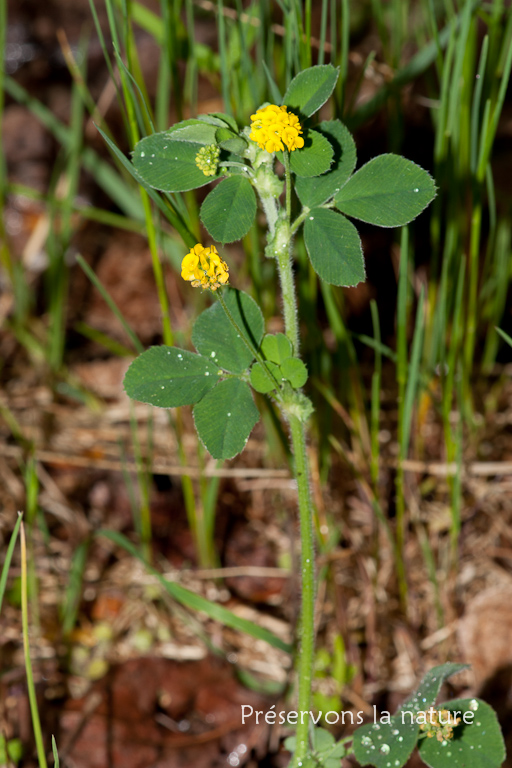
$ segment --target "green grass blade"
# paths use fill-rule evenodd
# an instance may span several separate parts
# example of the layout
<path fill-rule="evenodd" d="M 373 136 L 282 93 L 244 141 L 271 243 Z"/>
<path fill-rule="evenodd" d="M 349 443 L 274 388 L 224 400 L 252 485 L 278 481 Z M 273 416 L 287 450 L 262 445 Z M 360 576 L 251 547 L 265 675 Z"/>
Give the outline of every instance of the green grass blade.
<path fill-rule="evenodd" d="M 380 349 L 381 343 L 381 337 L 378 311 L 376 302 L 372 299 L 371 304 L 371 310 L 374 334 L 376 344 L 374 373 L 372 375 L 371 398 L 371 477 L 374 488 L 377 488 L 379 469 L 379 457 L 380 453 L 379 436 L 380 412 L 380 398 L 382 371 L 382 357 Z"/>
<path fill-rule="evenodd" d="M 91 148 L 84 148 L 81 154 L 81 161 L 84 168 L 92 174 L 96 182 L 110 198 L 126 215 L 139 220 L 143 218 L 143 211 L 139 200 L 133 189 L 130 189 L 116 171 L 104 161 Z M 9 77 L 5 80 L 5 88 L 9 95 L 19 103 L 27 106 L 30 110 L 50 132 L 62 146 L 68 149 L 72 146 L 73 137 L 69 128 L 59 121 L 49 109 L 36 99 L 30 96 L 27 91 Z"/>
<path fill-rule="evenodd" d="M 136 335 L 127 322 L 122 313 L 117 306 L 94 272 L 86 262 L 81 255 L 77 255 L 76 260 L 89 279 L 97 289 L 104 300 L 107 304 L 114 315 L 117 318 L 130 339 L 135 350 L 139 353 L 144 352 L 144 347 Z"/>
<path fill-rule="evenodd" d="M 401 440 L 401 455 L 404 460 L 407 456 L 412 422 L 414 405 L 416 397 L 418 385 L 420 364 L 423 342 L 423 329 L 424 319 L 423 315 L 424 295 L 424 291 L 422 286 L 419 298 L 411 352 L 411 357 L 407 372 L 407 383 L 404 397 L 403 418 L 403 424 Z"/>
<path fill-rule="evenodd" d="M 231 93 L 231 76 L 228 64 L 226 41 L 226 27 L 224 15 L 224 9 L 223 0 L 217 0 L 217 13 L 218 41 L 220 58 L 221 74 L 221 87 L 225 113 L 229 115 L 233 115 L 230 93 Z"/>
<path fill-rule="evenodd" d="M 352 131 L 367 121 L 384 106 L 388 98 L 400 88 L 421 76 L 435 61 L 438 54 L 438 46 L 434 39 L 421 50 L 402 68 L 396 74 L 390 83 L 386 84 L 377 94 L 359 108 L 346 122 L 347 126 Z M 439 44 L 443 50 L 448 44 L 452 31 L 451 23 L 439 33 Z M 480 0 L 475 0 L 471 5 L 475 9 L 481 4 Z M 464 10 L 456 18 L 455 24 L 459 24 Z"/>
<path fill-rule="evenodd" d="M 322 0 L 321 14 L 320 33 L 320 38 L 319 51 L 318 55 L 317 64 L 320 65 L 324 64 L 325 52 L 325 48 L 327 25 L 327 21 L 329 6 L 329 0 Z"/>
<path fill-rule="evenodd" d="M 85 541 L 80 543 L 74 552 L 72 557 L 67 588 L 66 589 L 62 610 L 62 631 L 65 637 L 69 634 L 75 626 L 81 599 L 83 578 L 85 568 L 89 549 L 89 542 Z"/>
<path fill-rule="evenodd" d="M 29 635 L 28 602 L 27 555 L 24 526 L 22 522 L 20 529 L 21 557 L 21 593 L 22 627 L 24 654 L 25 667 L 30 708 L 33 728 L 39 764 L 39 768 L 47 768 L 46 755 L 43 740 L 41 726 L 37 704 L 37 700 L 33 676 L 30 656 Z"/>
<path fill-rule="evenodd" d="M 477 178 L 482 182 L 485 175 L 486 168 L 490 155 L 494 141 L 508 86 L 512 67 L 512 14 L 509 13 L 503 40 L 502 53 L 500 57 L 500 65 L 494 76 L 500 77 L 500 84 L 497 98 L 495 102 L 487 129 L 485 132 L 485 141 L 479 156 L 477 172 Z M 501 65 L 501 59 L 504 61 Z"/>
<path fill-rule="evenodd" d="M 503 339 L 508 345 L 512 347 L 512 337 L 510 336 L 500 328 L 496 327 L 496 329 L 495 329 L 497 332 Z"/>
<path fill-rule="evenodd" d="M 60 764 L 56 741 L 54 736 L 52 734 L 52 749 L 54 760 L 54 768 L 59 768 Z"/>
<path fill-rule="evenodd" d="M 218 604 L 212 602 L 174 582 L 167 580 L 153 568 L 146 563 L 138 550 L 126 537 L 117 531 L 102 530 L 97 533 L 103 536 L 120 546 L 133 557 L 139 560 L 145 567 L 160 583 L 165 590 L 177 601 L 191 610 L 204 612 L 211 618 L 223 624 L 257 639 L 264 640 L 272 646 L 288 653 L 291 653 L 291 646 L 283 641 L 271 632 L 249 620 L 239 617 L 231 611 Z"/>
<path fill-rule="evenodd" d="M 18 512 L 18 518 L 10 538 L 2 569 L 0 576 L 0 614 L 2 606 L 3 600 L 5 592 L 10 565 L 22 519 L 22 514 Z"/>
<path fill-rule="evenodd" d="M 481 106 L 481 100 L 489 47 L 489 37 L 487 34 L 483 41 L 478 65 L 477 80 L 474 91 L 471 115 L 471 148 L 470 152 L 471 162 L 471 171 L 474 175 L 477 169 L 479 134 L 479 121 Z"/>

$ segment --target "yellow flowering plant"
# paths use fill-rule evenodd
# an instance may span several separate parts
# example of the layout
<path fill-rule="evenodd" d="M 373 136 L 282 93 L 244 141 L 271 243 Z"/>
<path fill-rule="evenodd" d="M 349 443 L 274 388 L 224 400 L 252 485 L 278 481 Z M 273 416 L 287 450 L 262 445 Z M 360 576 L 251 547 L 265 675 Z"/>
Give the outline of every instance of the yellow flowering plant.
<path fill-rule="evenodd" d="M 181 277 L 194 288 L 211 291 L 213 302 L 195 321 L 191 337 L 196 352 L 169 346 L 151 347 L 133 362 L 125 377 L 125 388 L 130 397 L 163 408 L 193 405 L 194 423 L 200 439 L 214 459 L 230 459 L 242 451 L 259 416 L 253 392 L 270 397 L 288 425 L 296 479 L 301 537 L 301 608 L 297 660 L 297 710 L 309 712 L 314 652 L 315 556 L 305 430 L 313 408 L 305 390 L 309 373 L 301 357 L 294 268 L 294 240 L 301 232 L 309 259 L 320 280 L 333 285 L 354 286 L 366 278 L 360 237 L 350 218 L 385 227 L 400 227 L 418 216 L 435 196 L 435 184 L 427 172 L 400 155 L 380 155 L 356 170 L 356 146 L 350 133 L 339 119 L 315 121 L 314 116 L 333 93 L 339 73 L 332 65 L 321 65 L 301 71 L 290 83 L 280 103 L 263 103 L 250 115 L 250 124 L 240 128 L 229 114 L 214 113 L 187 120 L 139 141 L 133 152 L 134 173 L 154 192 L 174 193 L 191 190 L 216 182 L 199 209 L 202 222 L 214 244 L 192 243 L 190 232 L 183 233 L 190 249 L 181 262 Z M 265 334 L 264 313 L 249 294 L 229 286 L 230 276 L 222 246 L 245 237 L 253 225 L 259 203 L 267 221 L 265 257 L 273 260 L 281 292 L 283 311 L 283 333 Z M 380 767 L 404 766 L 420 736 L 419 725 L 403 726 L 395 718 L 376 735 L 363 725 L 350 737 L 357 760 Z M 289 747 L 293 751 L 292 766 L 332 765 L 348 752 L 344 744 L 333 744 L 328 736 L 309 737 L 307 719 L 301 719 Z M 423 707 L 433 705 L 442 681 L 455 672 L 454 665 L 444 665 L 421 686 Z"/>

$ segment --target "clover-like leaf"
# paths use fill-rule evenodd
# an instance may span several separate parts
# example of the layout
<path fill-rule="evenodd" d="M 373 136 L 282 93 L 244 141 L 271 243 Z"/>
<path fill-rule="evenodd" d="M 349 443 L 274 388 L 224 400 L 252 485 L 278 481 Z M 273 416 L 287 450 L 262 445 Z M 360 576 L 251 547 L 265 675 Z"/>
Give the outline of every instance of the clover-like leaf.
<path fill-rule="evenodd" d="M 311 67 L 299 73 L 291 82 L 281 102 L 292 109 L 298 110 L 302 115 L 309 117 L 319 109 L 327 100 L 333 92 L 340 70 L 329 64 Z"/>
<path fill-rule="evenodd" d="M 337 208 L 345 214 L 369 223 L 384 227 L 395 227 L 407 224 L 419 215 L 435 197 L 436 189 L 432 177 L 421 167 L 401 156 L 392 154 L 383 154 L 371 160 L 352 176 L 336 195 L 334 199 Z"/>
<path fill-rule="evenodd" d="M 261 344 L 261 350 L 266 359 L 279 364 L 285 359 L 292 355 L 292 343 L 285 334 L 281 333 L 269 334 L 265 335 Z"/>
<path fill-rule="evenodd" d="M 319 276 L 328 283 L 335 285 L 353 286 L 365 280 L 365 269 L 360 238 L 354 226 L 343 216 L 329 209 L 319 208 L 313 208 L 307 218 L 304 227 L 304 238 L 306 246 L 312 265 Z"/>
<path fill-rule="evenodd" d="M 435 738 L 423 738 L 418 745 L 422 760 L 431 768 L 500 768 L 505 758 L 505 746 L 495 711 L 481 699 L 457 699 L 438 705 L 438 710 L 444 709 L 452 713 L 454 718 L 460 718 L 462 722 L 454 728 L 452 739 L 440 742 Z"/>
<path fill-rule="evenodd" d="M 219 302 L 216 302 L 197 318 L 193 328 L 192 341 L 196 349 L 207 358 L 211 359 L 214 364 L 228 371 L 238 374 L 243 373 L 250 365 L 254 357 L 237 333 Z M 223 289 L 223 295 L 227 306 L 233 317 L 252 347 L 257 350 L 264 332 L 264 322 L 262 313 L 257 303 L 246 293 L 233 289 Z"/>
<path fill-rule="evenodd" d="M 290 153 L 290 167 L 297 177 L 317 177 L 329 170 L 333 159 L 334 151 L 332 146 L 326 137 L 317 131 L 313 130 L 309 130 L 305 136 L 305 144 L 303 148 Z"/>
<path fill-rule="evenodd" d="M 310 208 L 321 205 L 334 196 L 340 190 L 350 177 L 356 165 L 356 148 L 352 136 L 346 127 L 338 120 L 320 122 L 315 130 L 327 138 L 333 148 L 334 154 L 333 160 L 330 170 L 319 177 L 313 179 L 297 176 L 295 184 L 295 190 L 302 204 Z M 293 152 L 291 156 L 298 155 L 301 152 Z"/>
<path fill-rule="evenodd" d="M 204 186 L 220 176 L 208 177 L 196 166 L 195 160 L 199 150 L 205 145 L 195 142 L 173 140 L 168 132 L 154 134 L 143 139 L 136 144 L 133 154 L 133 165 L 141 177 L 149 186 L 162 191 L 175 192 L 186 191 Z"/>
<path fill-rule="evenodd" d="M 230 459 L 242 451 L 252 430 L 259 418 L 259 413 L 254 403 L 249 386 L 239 379 L 231 378 L 219 382 L 194 408 L 193 412 L 196 429 L 201 440 L 214 459 Z"/>
<path fill-rule="evenodd" d="M 248 179 L 243 176 L 232 176 L 221 183 L 211 192 L 202 204 L 200 213 L 202 221 L 213 239 L 222 243 L 228 243 L 241 239 L 249 230 L 254 220 L 257 206 L 254 190 Z"/>
<path fill-rule="evenodd" d="M 159 407 L 168 408 L 197 403 L 211 389 L 216 385 L 220 373 L 215 362 L 204 357 L 175 347 L 159 346 L 149 348 L 135 359 L 130 366 L 124 378 L 124 388 L 130 398 Z"/>

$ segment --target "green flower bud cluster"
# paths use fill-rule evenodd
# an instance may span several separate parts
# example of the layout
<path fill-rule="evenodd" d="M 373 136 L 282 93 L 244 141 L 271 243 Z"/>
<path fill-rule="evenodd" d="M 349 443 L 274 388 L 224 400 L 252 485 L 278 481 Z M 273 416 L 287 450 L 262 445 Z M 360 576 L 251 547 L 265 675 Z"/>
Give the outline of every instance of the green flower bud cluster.
<path fill-rule="evenodd" d="M 201 148 L 196 156 L 195 161 L 198 168 L 203 172 L 205 176 L 215 176 L 217 172 L 217 167 L 220 154 L 220 150 L 218 146 L 214 144 L 201 147 Z"/>

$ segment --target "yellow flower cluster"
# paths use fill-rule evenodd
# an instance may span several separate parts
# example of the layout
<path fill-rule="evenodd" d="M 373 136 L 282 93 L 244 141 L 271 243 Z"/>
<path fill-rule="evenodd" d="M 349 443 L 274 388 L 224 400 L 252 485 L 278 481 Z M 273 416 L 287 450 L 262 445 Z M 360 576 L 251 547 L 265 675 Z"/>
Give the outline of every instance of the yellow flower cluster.
<path fill-rule="evenodd" d="M 298 117 L 294 114 L 287 111 L 287 106 L 277 106 L 272 104 L 258 110 L 255 115 L 251 115 L 252 129 L 249 138 L 258 143 L 259 147 L 270 153 L 283 150 L 285 145 L 291 151 L 302 148 L 305 140 L 301 137 L 302 130 Z"/>
<path fill-rule="evenodd" d="M 420 722 L 420 730 L 426 733 L 427 738 L 435 738 L 440 742 L 444 742 L 453 738 L 453 729 L 461 722 L 461 718 L 457 717 L 447 710 L 436 710 L 432 707 L 425 712 L 419 712 L 417 716 L 417 722 Z M 423 722 L 420 721 L 420 715 L 423 719 Z"/>
<path fill-rule="evenodd" d="M 215 246 L 204 247 L 200 244 L 196 244 L 184 258 L 181 265 L 181 275 L 184 280 L 188 281 L 192 281 L 192 286 L 215 291 L 222 285 L 226 284 L 229 279 L 229 273 L 227 265 L 220 257 Z"/>

